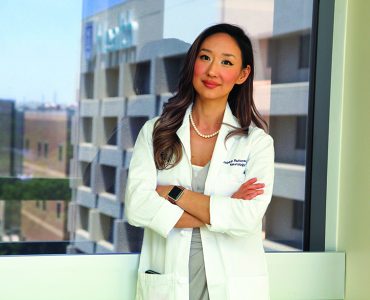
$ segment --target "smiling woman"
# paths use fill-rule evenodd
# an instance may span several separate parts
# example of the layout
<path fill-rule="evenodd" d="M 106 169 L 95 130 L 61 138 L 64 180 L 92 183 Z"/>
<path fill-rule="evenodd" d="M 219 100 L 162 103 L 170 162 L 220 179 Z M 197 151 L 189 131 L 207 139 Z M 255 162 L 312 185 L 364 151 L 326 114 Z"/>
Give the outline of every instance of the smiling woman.
<path fill-rule="evenodd" d="M 138 290 L 137 299 L 219 299 L 269 299 L 268 277 L 262 242 L 262 218 L 271 199 L 274 174 L 274 152 L 272 139 L 262 128 L 265 123 L 256 110 L 252 96 L 254 64 L 251 42 L 241 28 L 228 24 L 219 24 L 208 28 L 199 35 L 188 51 L 180 78 L 178 91 L 164 106 L 161 116 L 146 122 L 138 136 L 131 161 L 128 177 L 125 200 L 127 218 L 132 225 L 144 227 L 144 237 L 138 276 Z M 243 163 L 227 164 L 228 160 Z"/>
<path fill-rule="evenodd" d="M 221 101 L 226 102 L 228 95 L 236 83 L 237 84 L 241 84 L 247 79 L 250 72 L 250 65 L 242 69 L 242 55 L 237 43 L 230 35 L 223 33 L 218 33 L 209 37 L 203 42 L 194 66 L 193 85 L 197 93 L 197 97 L 198 99 L 202 98 L 202 101 L 213 99 L 216 101 Z"/>

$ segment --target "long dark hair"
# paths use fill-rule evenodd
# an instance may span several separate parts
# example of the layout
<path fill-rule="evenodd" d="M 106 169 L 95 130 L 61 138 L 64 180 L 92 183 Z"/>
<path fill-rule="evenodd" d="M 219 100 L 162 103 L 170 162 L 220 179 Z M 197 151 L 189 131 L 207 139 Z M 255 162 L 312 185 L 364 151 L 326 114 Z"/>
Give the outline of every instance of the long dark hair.
<path fill-rule="evenodd" d="M 177 92 L 163 107 L 163 111 L 160 117 L 154 124 L 153 139 L 154 158 L 157 169 L 161 170 L 174 167 L 182 158 L 182 146 L 176 132 L 182 124 L 184 116 L 189 105 L 194 101 L 196 93 L 192 83 L 193 77 L 194 65 L 201 45 L 206 38 L 217 33 L 225 33 L 231 36 L 237 43 L 241 51 L 242 57 L 242 68 L 250 67 L 250 73 L 247 79 L 243 84 L 235 85 L 229 94 L 228 99 L 228 103 L 234 116 L 238 119 L 241 128 L 235 128 L 227 135 L 226 139 L 234 135 L 248 135 L 250 125 L 252 121 L 256 126 L 267 130 L 267 124 L 258 112 L 254 103 L 253 96 L 254 61 L 251 41 L 241 28 L 230 24 L 222 23 L 210 27 L 204 30 L 195 40 L 187 52 L 179 80 Z"/>

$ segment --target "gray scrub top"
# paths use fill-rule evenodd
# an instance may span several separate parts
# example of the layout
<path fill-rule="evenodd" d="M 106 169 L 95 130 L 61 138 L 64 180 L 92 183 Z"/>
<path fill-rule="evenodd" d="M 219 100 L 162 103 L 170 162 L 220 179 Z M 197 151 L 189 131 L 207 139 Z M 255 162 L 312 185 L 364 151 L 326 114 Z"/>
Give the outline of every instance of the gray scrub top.
<path fill-rule="evenodd" d="M 189 263 L 189 300 L 208 300 L 209 298 L 207 286 L 202 244 L 200 232 L 199 228 L 194 228 L 193 230 L 191 244 Z M 195 192 L 203 193 L 210 163 L 209 161 L 204 167 L 192 165 L 192 190 Z"/>

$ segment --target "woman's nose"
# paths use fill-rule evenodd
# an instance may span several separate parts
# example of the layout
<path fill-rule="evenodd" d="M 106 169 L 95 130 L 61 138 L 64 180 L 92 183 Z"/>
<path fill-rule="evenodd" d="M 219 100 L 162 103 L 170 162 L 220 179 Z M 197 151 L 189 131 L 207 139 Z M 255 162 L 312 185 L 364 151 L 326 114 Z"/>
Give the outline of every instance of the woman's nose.
<path fill-rule="evenodd" d="M 207 72 L 207 76 L 208 75 L 212 77 L 217 76 L 217 66 L 215 62 L 216 61 L 212 61 L 209 65 Z"/>

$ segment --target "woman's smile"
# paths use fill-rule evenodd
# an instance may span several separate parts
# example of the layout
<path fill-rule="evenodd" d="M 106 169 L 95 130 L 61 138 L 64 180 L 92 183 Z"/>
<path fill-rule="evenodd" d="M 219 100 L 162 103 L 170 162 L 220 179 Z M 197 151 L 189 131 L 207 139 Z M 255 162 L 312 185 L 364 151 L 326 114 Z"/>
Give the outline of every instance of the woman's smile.
<path fill-rule="evenodd" d="M 205 86 L 210 89 L 213 89 L 219 86 L 220 86 L 220 84 L 216 82 L 209 80 L 204 80 L 202 81 L 204 85 Z"/>

